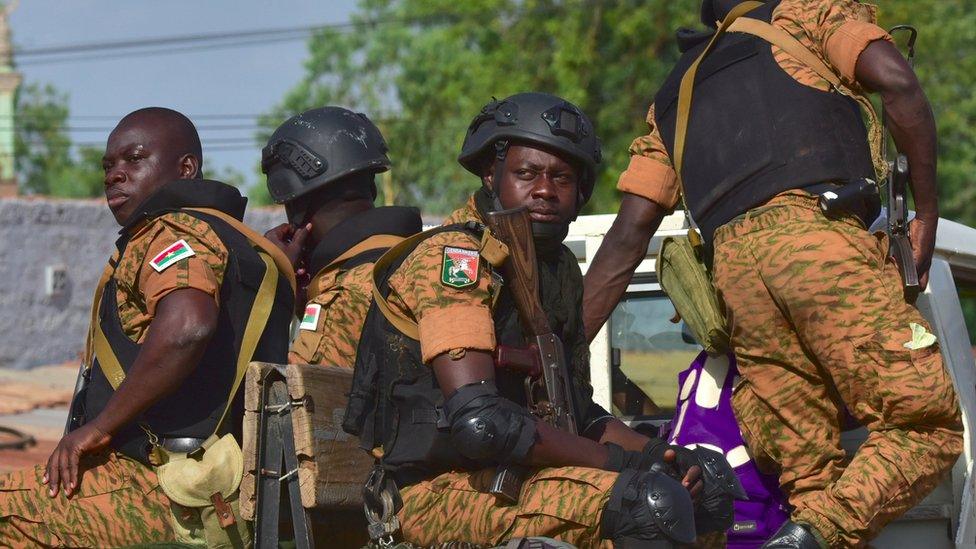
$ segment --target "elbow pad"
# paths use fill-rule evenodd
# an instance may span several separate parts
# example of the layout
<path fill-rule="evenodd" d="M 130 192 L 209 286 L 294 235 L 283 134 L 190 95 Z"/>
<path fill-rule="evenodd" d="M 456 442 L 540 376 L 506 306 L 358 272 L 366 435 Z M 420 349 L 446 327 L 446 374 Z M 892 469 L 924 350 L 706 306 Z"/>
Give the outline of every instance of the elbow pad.
<path fill-rule="evenodd" d="M 478 461 L 492 461 L 500 463 L 519 463 L 524 461 L 535 441 L 536 419 L 525 409 L 499 395 L 493 381 L 484 381 L 459 387 L 444 403 L 445 416 L 449 424 L 451 442 L 457 451 L 467 458 Z"/>

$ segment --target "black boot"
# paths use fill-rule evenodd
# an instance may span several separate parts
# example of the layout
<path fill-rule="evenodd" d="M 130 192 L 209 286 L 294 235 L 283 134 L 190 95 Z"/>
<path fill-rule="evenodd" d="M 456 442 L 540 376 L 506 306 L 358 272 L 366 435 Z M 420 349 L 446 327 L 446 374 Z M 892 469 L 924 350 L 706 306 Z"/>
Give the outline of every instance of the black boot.
<path fill-rule="evenodd" d="M 816 536 L 810 530 L 808 526 L 797 524 L 791 521 L 787 521 L 774 535 L 761 546 L 761 549 L 823 549 Z"/>

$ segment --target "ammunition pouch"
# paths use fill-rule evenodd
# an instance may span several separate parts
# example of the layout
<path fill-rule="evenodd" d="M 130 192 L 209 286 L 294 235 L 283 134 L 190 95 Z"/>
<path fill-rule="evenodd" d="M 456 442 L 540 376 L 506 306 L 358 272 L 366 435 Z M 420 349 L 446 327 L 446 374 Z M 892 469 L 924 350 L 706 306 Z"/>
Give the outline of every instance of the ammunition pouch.
<path fill-rule="evenodd" d="M 173 525 L 179 542 L 184 543 L 234 547 L 246 545 L 250 535 L 238 509 L 238 494 L 243 475 L 243 455 L 240 447 L 233 435 L 226 434 L 221 437 L 212 436 L 201 446 L 188 454 L 168 451 L 160 447 L 164 463 L 155 468 L 159 484 L 165 495 L 171 500 Z"/>

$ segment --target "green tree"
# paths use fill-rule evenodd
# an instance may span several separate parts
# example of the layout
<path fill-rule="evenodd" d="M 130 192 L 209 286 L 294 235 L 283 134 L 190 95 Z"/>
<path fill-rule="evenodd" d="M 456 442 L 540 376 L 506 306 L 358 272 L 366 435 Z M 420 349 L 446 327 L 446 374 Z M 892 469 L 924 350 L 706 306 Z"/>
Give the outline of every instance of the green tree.
<path fill-rule="evenodd" d="M 101 168 L 102 151 L 99 147 L 84 146 L 72 151 L 72 142 L 68 133 L 68 118 L 69 114 L 67 96 L 50 85 L 29 84 L 18 92 L 16 104 L 16 132 L 15 141 L 16 165 L 21 186 L 28 193 L 77 198 L 101 196 L 103 185 L 103 176 Z"/>
<path fill-rule="evenodd" d="M 397 202 L 423 204 L 427 213 L 443 213 L 459 203 L 477 183 L 455 162 L 468 121 L 488 99 L 532 89 L 559 94 L 581 106 L 594 120 L 604 145 L 604 162 L 594 197 L 586 213 L 616 211 L 615 179 L 627 165 L 629 141 L 646 131 L 644 116 L 651 99 L 678 56 L 672 33 L 680 26 L 698 26 L 699 0 L 408 0 L 361 0 L 352 31 L 324 30 L 310 39 L 306 75 L 261 122 L 270 129 L 290 115 L 315 106 L 335 104 L 363 110 L 377 122 L 389 141 L 393 163 L 392 180 Z M 976 225 L 976 186 L 968 183 L 976 169 L 976 96 L 970 91 L 976 74 L 976 12 L 962 0 L 889 0 L 882 5 L 881 25 L 909 22 L 919 27 L 919 75 L 937 114 L 940 139 L 940 180 L 943 198 L 943 215 Z"/>
<path fill-rule="evenodd" d="M 278 108 L 262 120 L 270 128 L 290 115 L 313 106 L 336 104 L 362 110 L 372 116 L 387 137 L 393 162 L 392 182 L 397 202 L 423 204 L 427 213 L 444 213 L 459 203 L 478 183 L 455 162 L 468 122 L 489 99 L 528 90 L 557 93 L 579 105 L 593 117 L 604 143 L 605 160 L 590 211 L 609 211 L 616 208 L 615 180 L 628 161 L 627 148 L 633 137 L 646 130 L 643 119 L 652 95 L 678 53 L 671 39 L 675 28 L 697 21 L 697 0 L 623 0 L 615 2 L 595 0 L 473 0 L 467 1 L 363 0 L 355 17 L 355 31 L 325 30 L 312 37 L 306 76 L 288 93 Z"/>

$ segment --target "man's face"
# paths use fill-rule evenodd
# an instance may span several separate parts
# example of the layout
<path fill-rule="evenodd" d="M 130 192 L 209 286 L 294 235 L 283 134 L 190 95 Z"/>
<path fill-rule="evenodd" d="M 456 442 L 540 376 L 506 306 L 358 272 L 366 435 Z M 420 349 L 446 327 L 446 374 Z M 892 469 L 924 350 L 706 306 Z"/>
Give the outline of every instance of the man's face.
<path fill-rule="evenodd" d="M 166 142 L 165 136 L 153 131 L 151 123 L 123 120 L 109 136 L 102 162 L 105 175 L 105 193 L 109 207 L 118 223 L 123 226 L 140 204 L 166 183 L 184 176 L 181 155 L 173 151 L 179 150 L 174 144 Z"/>
<path fill-rule="evenodd" d="M 508 209 L 525 206 L 529 209 L 531 220 L 535 222 L 561 224 L 569 223 L 576 216 L 579 180 L 579 170 L 566 160 L 555 154 L 533 147 L 518 145 L 511 145 L 508 150 L 501 174 L 492 174 L 491 179 L 492 187 L 498 196 L 503 208 Z"/>

